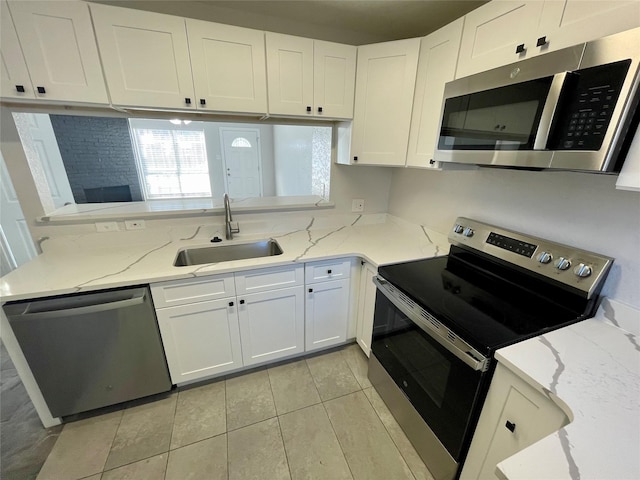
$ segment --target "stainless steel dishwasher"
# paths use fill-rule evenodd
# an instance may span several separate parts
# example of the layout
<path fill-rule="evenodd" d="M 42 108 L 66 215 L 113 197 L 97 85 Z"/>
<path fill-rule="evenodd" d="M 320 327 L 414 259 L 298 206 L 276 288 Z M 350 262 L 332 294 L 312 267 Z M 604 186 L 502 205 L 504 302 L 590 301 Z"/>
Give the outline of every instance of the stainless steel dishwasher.
<path fill-rule="evenodd" d="M 9 302 L 3 308 L 53 417 L 61 417 L 170 390 L 172 386 L 148 286 L 129 288 L 19 302 Z"/>

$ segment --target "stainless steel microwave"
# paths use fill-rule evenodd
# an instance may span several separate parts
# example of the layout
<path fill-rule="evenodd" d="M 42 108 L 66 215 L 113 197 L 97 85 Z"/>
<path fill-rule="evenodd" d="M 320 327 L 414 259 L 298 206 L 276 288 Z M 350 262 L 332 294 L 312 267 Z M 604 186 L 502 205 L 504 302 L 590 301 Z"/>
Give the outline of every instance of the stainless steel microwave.
<path fill-rule="evenodd" d="M 535 57 L 450 82 L 445 87 L 439 135 L 434 158 L 438 161 L 520 168 L 540 169 L 544 168 L 609 172 L 619 170 L 638 123 L 640 28 Z"/>

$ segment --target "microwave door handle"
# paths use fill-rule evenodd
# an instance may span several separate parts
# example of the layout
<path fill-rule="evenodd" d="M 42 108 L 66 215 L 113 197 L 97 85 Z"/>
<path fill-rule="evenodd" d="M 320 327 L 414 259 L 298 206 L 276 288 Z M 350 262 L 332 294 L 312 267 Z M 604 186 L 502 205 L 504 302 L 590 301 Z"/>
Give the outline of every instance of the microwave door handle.
<path fill-rule="evenodd" d="M 534 150 L 545 150 L 550 132 L 552 122 L 558 103 L 563 86 L 568 73 L 569 72 L 565 72 L 554 75 L 549 92 L 543 110 L 536 134 L 534 145 Z"/>

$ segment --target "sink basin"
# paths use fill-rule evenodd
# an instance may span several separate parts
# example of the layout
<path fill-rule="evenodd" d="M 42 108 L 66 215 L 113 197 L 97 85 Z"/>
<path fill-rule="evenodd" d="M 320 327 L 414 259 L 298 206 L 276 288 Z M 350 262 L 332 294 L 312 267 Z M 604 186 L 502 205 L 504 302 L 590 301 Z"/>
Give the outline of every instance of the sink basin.
<path fill-rule="evenodd" d="M 279 244 L 275 240 L 269 239 L 248 243 L 218 246 L 190 248 L 186 248 L 179 251 L 174 262 L 174 266 L 187 266 L 253 258 L 279 255 L 283 253 Z"/>

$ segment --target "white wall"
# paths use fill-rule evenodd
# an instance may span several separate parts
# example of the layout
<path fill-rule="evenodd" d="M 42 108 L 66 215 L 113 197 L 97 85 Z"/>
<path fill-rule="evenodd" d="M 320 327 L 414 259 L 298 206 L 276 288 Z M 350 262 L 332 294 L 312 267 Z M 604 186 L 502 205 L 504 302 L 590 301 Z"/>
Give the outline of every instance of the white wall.
<path fill-rule="evenodd" d="M 616 177 L 611 175 L 545 171 L 541 172 L 489 169 L 465 171 L 428 171 L 412 169 L 394 169 L 390 192 L 389 213 L 420 223 L 447 234 L 457 216 L 464 216 L 613 257 L 615 262 L 603 289 L 603 294 L 628 304 L 640 307 L 640 193 L 615 190 Z"/>

